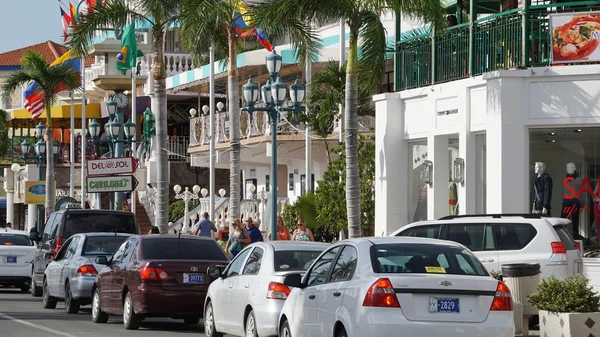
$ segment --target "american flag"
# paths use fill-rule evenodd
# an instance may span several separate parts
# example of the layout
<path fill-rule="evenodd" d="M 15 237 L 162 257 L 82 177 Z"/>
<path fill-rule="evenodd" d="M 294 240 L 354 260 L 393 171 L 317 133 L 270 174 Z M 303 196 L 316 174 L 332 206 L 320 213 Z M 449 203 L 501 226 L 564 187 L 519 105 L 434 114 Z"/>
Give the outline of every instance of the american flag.
<path fill-rule="evenodd" d="M 25 99 L 25 109 L 30 112 L 32 116 L 32 120 L 37 120 L 44 110 L 45 105 L 44 102 L 44 94 L 39 90 L 39 86 L 37 82 L 32 82 L 26 89 L 24 93 Z"/>

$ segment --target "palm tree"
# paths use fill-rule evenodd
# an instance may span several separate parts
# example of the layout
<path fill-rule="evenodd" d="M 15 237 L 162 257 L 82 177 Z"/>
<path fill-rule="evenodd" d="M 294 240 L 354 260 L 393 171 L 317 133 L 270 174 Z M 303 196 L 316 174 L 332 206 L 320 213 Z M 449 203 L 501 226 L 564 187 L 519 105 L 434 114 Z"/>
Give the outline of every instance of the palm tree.
<path fill-rule="evenodd" d="M 45 211 L 46 220 L 53 211 L 56 197 L 54 186 L 54 157 L 52 151 L 53 137 L 51 108 L 55 101 L 59 92 L 65 90 L 72 90 L 79 87 L 81 78 L 79 72 L 70 65 L 61 64 L 50 66 L 42 55 L 31 51 L 27 51 L 22 60 L 22 69 L 13 73 L 9 76 L 1 87 L 2 97 L 5 100 L 9 99 L 13 92 L 34 81 L 38 84 L 38 92 L 43 95 L 47 119 L 46 152 L 46 188 Z"/>
<path fill-rule="evenodd" d="M 9 136 L 9 128 L 8 124 L 9 118 L 9 114 L 7 111 L 0 109 L 0 157 L 4 157 L 8 152 L 8 151 L 12 146 L 12 142 Z"/>
<path fill-rule="evenodd" d="M 331 155 L 327 138 L 334 131 L 334 120 L 339 111 L 338 106 L 344 103 L 346 70 L 339 67 L 339 61 L 329 61 L 312 79 L 307 104 L 309 115 L 305 117 L 313 132 L 323 139 L 329 166 L 332 162 Z M 358 116 L 374 116 L 375 112 L 374 105 L 372 101 L 372 91 L 364 86 L 364 82 L 360 82 L 358 90 Z M 366 73 L 358 76 L 372 76 Z"/>
<path fill-rule="evenodd" d="M 164 34 L 169 25 L 175 23 L 179 16 L 182 0 L 143 0 L 129 1 L 129 5 L 120 0 L 107 0 L 97 4 L 92 11 L 82 16 L 74 28 L 70 43 L 72 47 L 81 55 L 85 55 L 96 31 L 101 30 L 110 30 L 124 26 L 129 18 L 135 22 L 148 22 L 152 28 L 152 41 L 153 55 L 152 70 L 154 93 L 151 103 L 152 110 L 156 116 L 156 142 L 158 158 L 158 163 L 156 205 L 157 209 L 156 224 L 162 233 L 166 233 L 168 229 L 168 208 L 169 194 L 168 157 L 165 151 L 168 134 L 167 121 L 166 73 L 164 65 Z"/>
<path fill-rule="evenodd" d="M 380 13 L 389 9 L 407 16 L 418 17 L 427 22 L 444 23 L 444 10 L 439 0 L 332 0 L 328 1 L 314 0 L 291 1 L 287 0 L 272 0 L 257 5 L 253 8 L 257 21 L 267 26 L 276 26 L 281 25 L 291 18 L 321 23 L 343 20 L 349 27 L 349 47 L 346 68 L 344 114 L 346 157 L 346 198 L 348 217 L 348 232 L 350 238 L 361 236 L 360 190 L 357 153 L 358 153 L 358 89 L 360 81 L 374 93 L 379 85 L 386 66 L 386 31 L 380 19 Z M 368 70 L 371 75 L 358 77 L 357 75 L 362 69 Z M 299 54 L 306 54 L 303 50 Z M 359 50 L 359 39 L 361 43 Z"/>
<path fill-rule="evenodd" d="M 239 37 L 236 33 L 235 14 L 243 0 L 184 0 L 182 12 L 180 33 L 184 46 L 199 56 L 206 53 L 207 48 L 212 42 L 215 49 L 215 55 L 223 55 L 228 63 L 228 84 L 227 88 L 230 128 L 230 195 L 229 220 L 240 216 L 240 109 L 239 82 L 237 64 L 238 41 Z M 283 24 L 268 27 L 268 34 L 272 39 L 288 34 L 293 37 L 293 44 L 306 52 L 299 57 L 304 60 L 307 51 L 316 51 L 317 47 L 315 36 L 312 29 L 302 19 L 292 18 Z M 251 11 L 245 18 L 251 25 L 253 15 Z"/>

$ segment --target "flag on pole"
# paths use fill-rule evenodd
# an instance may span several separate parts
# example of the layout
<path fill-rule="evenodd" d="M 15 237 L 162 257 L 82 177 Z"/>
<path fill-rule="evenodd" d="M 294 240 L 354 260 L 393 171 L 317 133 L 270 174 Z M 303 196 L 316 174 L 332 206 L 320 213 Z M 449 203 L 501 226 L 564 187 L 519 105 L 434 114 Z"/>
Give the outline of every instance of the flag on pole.
<path fill-rule="evenodd" d="M 144 54 L 139 50 L 137 50 L 137 41 L 135 31 L 135 24 L 130 22 L 125 28 L 122 35 L 121 40 L 121 44 L 122 48 L 120 53 L 117 56 L 116 69 L 119 71 L 126 71 L 131 69 L 137 66 L 137 57 L 141 57 Z"/>
<path fill-rule="evenodd" d="M 45 107 L 45 103 L 44 101 L 45 97 L 37 82 L 33 81 L 24 91 L 25 105 L 25 109 L 32 114 L 32 120 L 37 120 L 43 112 Z M 79 73 L 81 72 L 81 58 L 77 57 L 73 51 L 74 50 L 69 50 L 49 66 L 51 67 L 60 64 L 66 64 L 73 68 Z M 61 84 L 58 89 L 59 92 L 68 89 L 65 84 Z"/>
<path fill-rule="evenodd" d="M 234 16 L 234 21 L 235 25 L 236 33 L 243 37 L 254 35 L 256 36 L 258 41 L 262 44 L 264 48 L 268 50 L 269 52 L 273 50 L 273 47 L 266 36 L 263 31 L 258 28 L 249 28 L 253 23 L 253 17 L 249 14 L 250 10 L 243 0 L 239 0 L 237 3 L 237 7 Z"/>
<path fill-rule="evenodd" d="M 63 29 L 63 33 L 64 41 L 66 42 L 68 38 L 69 34 L 68 33 L 70 25 L 71 27 L 72 21 L 72 20 L 70 16 L 61 8 L 60 7 L 62 22 Z"/>

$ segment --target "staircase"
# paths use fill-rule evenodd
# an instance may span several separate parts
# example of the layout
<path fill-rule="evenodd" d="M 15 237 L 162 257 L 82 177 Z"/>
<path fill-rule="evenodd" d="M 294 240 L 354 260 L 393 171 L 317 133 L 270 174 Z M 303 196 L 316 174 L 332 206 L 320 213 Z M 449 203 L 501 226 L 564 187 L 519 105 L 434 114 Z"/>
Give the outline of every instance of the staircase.
<path fill-rule="evenodd" d="M 140 232 L 140 234 L 147 234 L 150 230 L 152 225 L 145 208 L 141 202 L 138 196 L 138 199 L 136 203 L 136 217 L 138 224 Z M 135 194 L 138 195 L 140 194 Z"/>

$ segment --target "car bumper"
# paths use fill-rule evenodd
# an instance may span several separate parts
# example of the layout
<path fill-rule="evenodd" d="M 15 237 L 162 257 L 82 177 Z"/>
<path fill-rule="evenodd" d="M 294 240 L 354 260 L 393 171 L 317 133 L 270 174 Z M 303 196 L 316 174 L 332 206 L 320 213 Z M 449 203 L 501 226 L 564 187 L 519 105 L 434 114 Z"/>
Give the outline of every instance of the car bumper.
<path fill-rule="evenodd" d="M 456 337 L 479 337 L 483 336 L 506 337 L 514 337 L 515 333 L 513 316 L 513 312 L 490 312 L 485 321 L 476 323 L 456 322 L 424 322 L 409 321 L 400 314 L 394 309 L 380 308 L 384 310 L 370 310 L 357 318 L 356 322 L 351 322 L 353 329 L 347 329 L 348 337 L 376 336 L 397 336 L 399 331 L 408 336 L 433 336 Z"/>
<path fill-rule="evenodd" d="M 135 312 L 141 314 L 148 314 L 160 316 L 196 315 L 201 316 L 203 313 L 203 306 L 206 296 L 206 291 L 187 291 L 165 290 L 159 287 L 153 287 L 139 286 L 136 292 L 132 292 L 132 298 Z"/>
<path fill-rule="evenodd" d="M 541 279 L 546 279 L 553 276 L 560 280 L 564 280 L 570 277 L 575 276 L 568 272 L 568 266 L 565 262 L 565 264 L 547 264 L 541 271 L 540 275 Z"/>
<path fill-rule="evenodd" d="M 257 307 L 253 307 L 255 314 L 256 323 L 258 335 L 266 337 L 275 336 L 279 335 L 278 327 L 279 319 L 285 300 L 279 300 L 271 299 L 266 301 L 263 305 Z"/>
<path fill-rule="evenodd" d="M 31 265 L 29 264 L 24 266 L 14 266 L 8 267 L 4 266 L 0 267 L 0 283 L 5 284 L 13 282 L 25 282 L 25 281 L 29 282 L 31 279 Z"/>
<path fill-rule="evenodd" d="M 92 288 L 95 281 L 96 277 L 82 276 L 81 276 L 70 279 L 70 287 L 72 295 L 74 299 L 91 299 L 92 295 Z"/>

